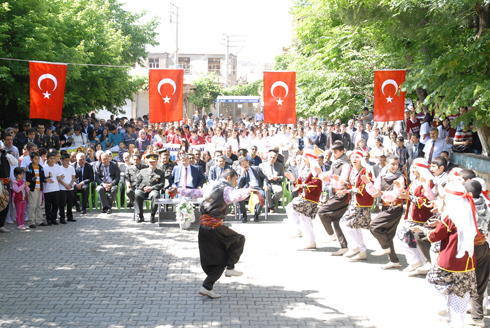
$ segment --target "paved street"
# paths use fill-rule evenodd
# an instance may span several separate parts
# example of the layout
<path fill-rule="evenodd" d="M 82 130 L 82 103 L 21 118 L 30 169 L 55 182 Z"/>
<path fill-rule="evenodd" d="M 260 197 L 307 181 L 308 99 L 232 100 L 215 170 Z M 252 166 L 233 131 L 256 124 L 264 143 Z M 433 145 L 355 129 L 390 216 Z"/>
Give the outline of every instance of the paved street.
<path fill-rule="evenodd" d="M 321 243 L 327 236 L 318 219 L 314 221 L 319 249 L 312 251 L 297 251 L 303 245 L 301 239 L 290 239 L 291 230 L 284 214 L 274 214 L 268 222 L 250 223 L 228 222 L 236 230 L 247 237 L 245 251 L 236 269 L 246 272 L 242 277 L 232 278 L 221 277 L 214 290 L 222 295 L 221 299 L 213 300 L 200 296 L 197 292 L 204 276 L 199 264 L 197 244 L 197 221 L 189 231 L 180 230 L 176 224 L 166 224 L 164 228 L 147 222 L 138 225 L 132 221 L 132 213 L 121 211 L 108 216 L 104 214 L 77 215 L 79 222 L 0 235 L 1 254 L 0 327 L 23 327 L 40 326 L 59 327 L 78 326 L 115 327 L 307 327 L 447 327 L 443 321 L 437 321 L 435 314 L 434 295 L 424 279 L 407 277 L 401 270 L 382 271 L 379 266 L 388 259 L 368 257 L 368 261 L 363 263 L 348 263 L 346 259 L 329 256 L 338 246 Z M 369 250 L 375 249 L 377 243 L 369 233 L 364 232 Z M 14 229 L 14 224 L 7 224 L 8 229 Z M 402 254 L 403 267 L 407 264 Z"/>

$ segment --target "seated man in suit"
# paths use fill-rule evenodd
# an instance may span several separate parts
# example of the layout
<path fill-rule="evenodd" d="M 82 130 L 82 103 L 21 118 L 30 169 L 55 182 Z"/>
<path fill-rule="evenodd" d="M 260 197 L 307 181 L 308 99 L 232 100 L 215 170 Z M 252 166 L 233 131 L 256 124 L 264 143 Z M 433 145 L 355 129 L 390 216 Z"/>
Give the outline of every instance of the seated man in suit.
<path fill-rule="evenodd" d="M 250 187 L 258 191 L 265 198 L 264 185 L 264 179 L 267 183 L 265 176 L 259 168 L 258 166 L 250 166 L 249 160 L 245 157 L 241 157 L 238 159 L 240 167 L 240 173 L 238 178 L 237 183 L 238 188 L 248 188 Z M 248 219 L 247 217 L 246 200 L 244 200 L 239 202 L 240 208 L 242 215 L 242 222 L 246 223 Z M 259 202 L 255 208 L 254 217 L 254 221 L 257 222 L 259 221 L 259 217 L 262 207 Z"/>
<path fill-rule="evenodd" d="M 191 165 L 195 167 L 204 175 L 204 170 L 196 161 L 196 159 L 195 154 L 191 153 L 189 153 L 188 156 L 189 156 L 190 164 Z"/>
<path fill-rule="evenodd" d="M 188 154 L 184 153 L 180 157 L 182 165 L 175 166 L 169 178 L 168 178 L 170 186 L 173 187 L 193 189 L 200 189 L 204 184 L 206 180 L 205 176 L 201 173 L 197 167 L 190 165 L 190 160 Z"/>
<path fill-rule="evenodd" d="M 216 166 L 216 161 L 217 157 L 222 156 L 223 156 L 223 152 L 219 150 L 215 150 L 213 154 L 213 158 L 206 164 L 206 168 L 205 173 L 206 171 L 206 176 L 208 179 L 209 181 L 209 177 L 211 169 L 215 164 Z"/>
<path fill-rule="evenodd" d="M 94 174 L 92 166 L 86 163 L 86 156 L 82 153 L 78 153 L 76 156 L 77 161 L 74 165 L 76 176 L 76 182 L 74 190 L 75 202 L 78 211 L 80 209 L 80 205 L 78 203 L 78 197 L 76 197 L 78 193 L 82 194 L 81 214 L 85 214 L 88 202 L 90 183 L 94 181 Z"/>
<path fill-rule="evenodd" d="M 135 198 L 135 210 L 138 216 L 138 223 L 144 222 L 143 209 L 143 203 L 144 199 L 149 198 L 151 201 L 151 224 L 156 222 L 155 216 L 157 210 L 157 206 L 154 201 L 160 196 L 160 192 L 163 188 L 165 184 L 165 173 L 157 167 L 158 155 L 156 154 L 148 154 L 146 158 L 149 166 L 150 167 L 140 170 L 137 176 Z"/>
<path fill-rule="evenodd" d="M 98 184 L 96 190 L 100 198 L 102 205 L 102 212 L 104 213 L 111 214 L 112 212 L 111 208 L 115 196 L 116 196 L 118 188 L 118 184 L 120 179 L 120 171 L 117 163 L 111 161 L 111 157 L 105 153 L 101 153 L 101 163 L 98 164 L 95 173 L 95 179 Z"/>
<path fill-rule="evenodd" d="M 267 161 L 263 163 L 259 166 L 268 181 L 267 186 L 269 191 L 267 193 L 267 199 L 270 212 L 274 213 L 279 200 L 281 199 L 283 193 L 282 188 L 282 183 L 284 179 L 284 172 L 283 165 L 277 162 L 276 162 L 278 154 L 272 151 L 267 154 Z M 272 191 L 272 198 L 271 195 L 271 189 Z"/>
<path fill-rule="evenodd" d="M 216 163 L 217 164 L 210 168 L 209 181 L 216 181 L 220 179 L 221 175 L 225 169 L 231 168 L 230 165 L 226 164 L 226 160 L 224 156 L 219 156 L 215 159 Z"/>

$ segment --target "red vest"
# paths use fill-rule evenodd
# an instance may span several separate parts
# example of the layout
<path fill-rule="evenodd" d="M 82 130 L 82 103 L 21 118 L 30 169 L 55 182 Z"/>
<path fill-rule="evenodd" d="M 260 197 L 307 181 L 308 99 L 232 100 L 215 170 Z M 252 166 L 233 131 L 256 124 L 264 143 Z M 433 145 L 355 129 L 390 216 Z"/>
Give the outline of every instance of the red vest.
<path fill-rule="evenodd" d="M 424 223 L 433 215 L 430 211 L 432 209 L 427 207 L 423 204 L 428 204 L 429 200 L 424 196 L 425 190 L 423 185 L 419 185 L 414 191 L 413 195 L 416 197 L 416 203 L 412 203 L 411 208 L 411 213 L 410 220 L 419 223 Z M 431 180 L 429 183 L 430 188 L 435 187 Z M 410 190 L 410 187 L 407 189 Z"/>
<path fill-rule="evenodd" d="M 431 230 L 427 236 L 429 241 L 432 243 L 439 241 L 441 241 L 440 253 L 437 259 L 437 265 L 446 271 L 455 272 L 463 272 L 475 270 L 476 264 L 476 256 L 475 254 L 470 258 L 467 252 L 462 258 L 457 258 L 458 233 L 455 225 L 450 218 L 447 216 L 442 219 L 435 229 Z"/>
<path fill-rule="evenodd" d="M 359 190 L 360 194 L 355 194 L 356 203 L 356 207 L 372 207 L 373 203 L 374 203 L 374 199 L 366 190 L 366 184 L 362 181 L 361 176 L 366 174 L 366 172 L 372 183 L 373 177 L 371 172 L 366 170 L 367 169 L 363 167 L 359 173 L 356 179 L 355 187 Z M 354 174 L 352 170 L 350 174 Z"/>
<path fill-rule="evenodd" d="M 310 201 L 317 203 L 318 203 L 319 200 L 321 195 L 322 189 L 322 180 L 317 177 L 313 177 L 312 173 L 309 173 L 307 179 L 302 183 L 306 185 L 306 186 L 303 190 L 303 198 Z"/>

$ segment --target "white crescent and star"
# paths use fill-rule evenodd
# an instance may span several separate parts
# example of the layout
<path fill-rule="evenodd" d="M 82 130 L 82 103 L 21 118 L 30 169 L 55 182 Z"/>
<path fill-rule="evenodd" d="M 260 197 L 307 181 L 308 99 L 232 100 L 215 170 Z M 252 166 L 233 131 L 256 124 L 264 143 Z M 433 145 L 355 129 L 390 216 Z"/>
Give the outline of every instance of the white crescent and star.
<path fill-rule="evenodd" d="M 388 79 L 383 82 L 381 90 L 382 90 L 383 95 L 385 95 L 384 91 L 384 87 L 387 85 L 391 85 L 390 84 L 394 86 L 396 90 L 395 89 L 395 94 L 397 94 L 398 90 L 398 85 L 396 81 L 391 79 Z M 388 103 L 392 103 L 392 100 L 395 99 L 390 97 L 392 96 L 388 96 L 388 98 L 386 98 Z"/>
<path fill-rule="evenodd" d="M 274 89 L 279 86 L 283 87 L 286 91 L 286 95 L 283 97 L 285 98 L 288 94 L 289 90 L 288 85 L 282 81 L 276 81 L 271 87 L 271 94 L 274 99 Z M 275 101 L 279 104 L 276 105 L 282 105 L 282 104 L 284 100 L 285 99 L 281 100 L 279 97 L 279 99 Z"/>
<path fill-rule="evenodd" d="M 53 90 L 52 91 L 52 92 L 56 90 L 57 86 L 57 81 L 56 77 L 51 74 L 46 73 L 46 74 L 41 75 L 38 80 L 38 86 L 41 91 L 42 91 L 41 85 L 40 85 L 43 80 L 45 79 L 49 79 L 53 81 L 55 85 Z M 51 94 L 47 91 L 44 93 L 43 94 L 45 99 L 50 99 L 49 97 Z"/>
<path fill-rule="evenodd" d="M 174 87 L 172 88 L 174 89 L 172 95 L 174 94 L 176 90 L 176 86 L 175 82 L 171 79 L 167 78 L 163 78 L 159 83 L 157 89 L 161 96 L 163 96 L 160 90 L 161 86 L 165 84 L 169 84 Z M 166 97 L 161 99 L 165 100 L 164 101 L 164 103 L 170 103 L 171 98 L 166 95 Z"/>

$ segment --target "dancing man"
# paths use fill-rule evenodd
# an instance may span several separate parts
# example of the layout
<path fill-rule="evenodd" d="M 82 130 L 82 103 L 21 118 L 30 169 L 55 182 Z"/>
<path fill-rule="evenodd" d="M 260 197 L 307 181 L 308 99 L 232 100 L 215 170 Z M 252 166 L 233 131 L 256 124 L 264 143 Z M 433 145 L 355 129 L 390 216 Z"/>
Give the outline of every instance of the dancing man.
<path fill-rule="evenodd" d="M 235 266 L 244 250 L 245 237 L 226 226 L 221 225 L 228 211 L 230 203 L 237 202 L 246 199 L 254 189 L 250 188 L 233 190 L 237 183 L 238 176 L 236 171 L 232 169 L 225 169 L 218 180 L 214 181 L 207 185 L 202 189 L 182 189 L 172 188 L 168 191 L 171 193 L 179 192 L 183 197 L 202 198 L 200 224 L 198 238 L 201 265 L 203 270 L 207 276 L 198 294 L 214 299 L 222 296 L 214 292 L 213 287 L 216 281 L 220 278 L 225 270 L 225 277 L 240 276 L 244 273 L 235 270 Z"/>

